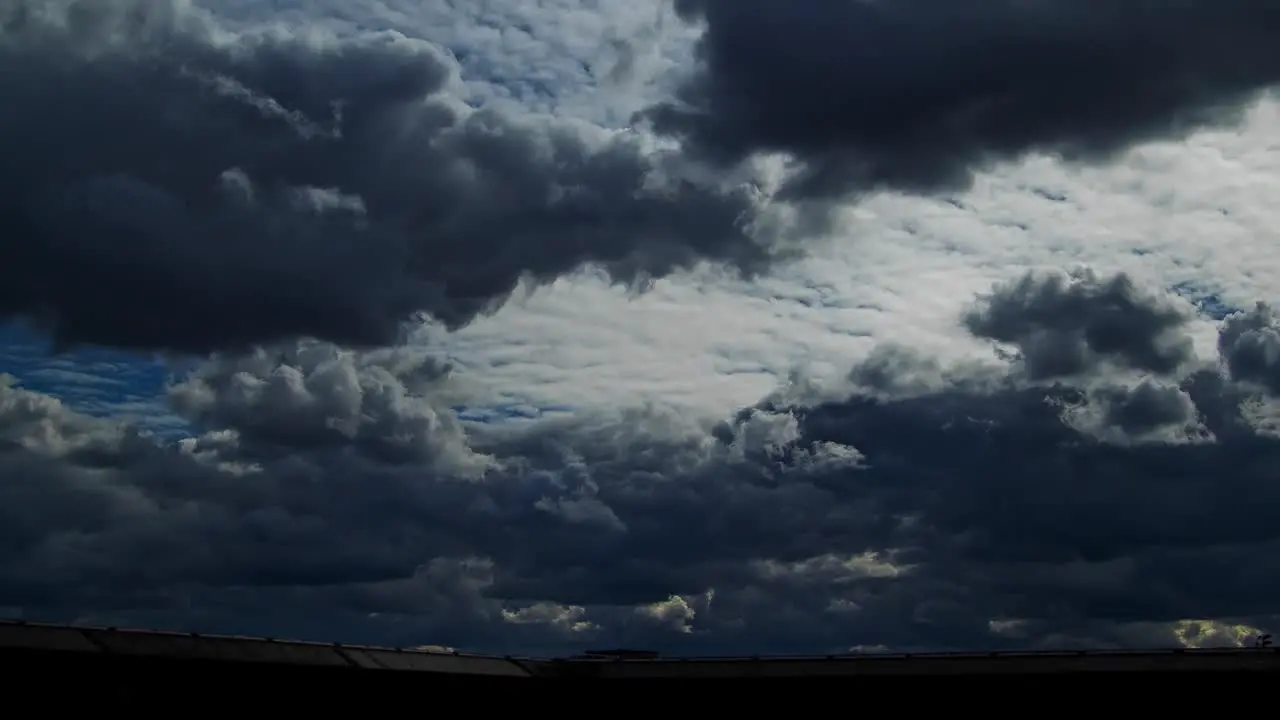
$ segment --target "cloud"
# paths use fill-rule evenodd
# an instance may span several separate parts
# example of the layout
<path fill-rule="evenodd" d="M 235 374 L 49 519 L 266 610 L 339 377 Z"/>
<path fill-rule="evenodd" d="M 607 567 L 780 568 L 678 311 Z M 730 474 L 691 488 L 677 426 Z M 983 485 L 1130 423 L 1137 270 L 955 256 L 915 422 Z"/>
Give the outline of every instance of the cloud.
<path fill-rule="evenodd" d="M 11 313 L 63 326 L 63 339 L 216 352 L 175 377 L 157 403 L 127 366 L 5 350 L 0 407 L 0 608 L 38 618 L 555 655 L 614 644 L 695 653 L 1237 644 L 1274 623 L 1275 500 L 1268 480 L 1280 436 L 1272 337 L 1275 257 L 1267 199 L 1275 188 L 1276 104 L 1253 106 L 1242 134 L 1225 125 L 1182 142 L 1141 143 L 1113 167 L 1058 163 L 1036 153 L 1064 150 L 1048 141 L 937 162 L 975 172 L 968 193 L 915 197 L 880 192 L 832 215 L 841 243 L 809 242 L 809 256 L 746 282 L 712 265 L 667 274 L 638 295 L 612 283 L 655 273 L 588 244 L 525 273 L 525 239 L 557 247 L 589 212 L 515 192 L 579 182 L 618 211 L 629 253 L 654 247 L 631 236 L 633 192 L 655 178 L 689 180 L 653 202 L 666 213 L 651 235 L 704 228 L 672 208 L 713 198 L 725 217 L 759 217 L 760 197 L 709 174 L 685 175 L 684 157 L 640 132 L 616 134 L 568 116 L 609 124 L 648 101 L 699 30 L 655 21 L 651 5 L 532 3 L 343 3 L 315 18 L 314 4 L 220 1 L 217 21 L 177 4 L 140 4 L 126 49 L 110 29 L 127 27 L 118 2 L 78 6 L 80 21 L 62 22 L 70 2 L 15 5 L 35 14 L 0 31 L 0 47 L 48 82 L 97 92 L 80 107 L 17 74 L 0 75 L 3 89 L 43 103 L 14 162 L 41 182 L 6 181 L 32 203 L 0 211 L 64 245 L 0 244 L 4 262 L 26 273 L 0 293 L 37 292 Z M 814 171 L 857 141 L 809 133 L 815 144 L 786 147 L 804 168 L 794 192 L 862 190 L 864 177 Z M 773 228 L 731 225 L 730 240 L 688 257 L 768 267 Z M 119 402 L 65 385 L 74 371 L 127 381 L 151 421 L 121 418 Z M 399 320 L 425 310 L 447 322 L 414 329 L 407 345 L 351 350 L 399 337 Z M 887 141 L 873 159 L 906 174 L 928 169 Z M 708 12 L 703 52 L 728 33 L 723 9 Z M 111 200 L 122 196 L 182 210 L 163 217 Z M 346 132 L 364 123 L 416 127 L 416 134 Z M 90 128 L 55 146 L 34 130 Z M 171 150 L 137 157 L 126 152 L 144 136 Z M 476 184 L 459 183 L 438 168 L 478 168 Z M 66 234 L 91 223 L 115 222 L 115 233 Z M 169 82 L 162 104 L 148 104 L 150 80 Z M 762 5 L 736 4 L 745 33 Z M 912 173 L 880 180 L 910 191 L 948 186 L 898 182 Z M 743 118 L 712 117 L 727 140 Z M 132 134 L 107 133 L 112 118 L 136 123 Z M 151 434 L 159 410 L 174 413 L 164 434 Z M 438 263 L 403 268 L 414 251 Z M 233 281 L 203 282 L 200 265 Z M 632 179 L 608 185 L 605 165 Z M 408 206 L 438 215 L 403 221 Z M 926 95 L 905 93 L 893 113 Z M 780 147 L 743 144 L 743 156 Z M 98 213 L 53 217 L 66 206 Z M 361 244 L 328 245 L 353 231 Z"/>
<path fill-rule="evenodd" d="M 421 352 L 397 349 L 358 354 L 311 340 L 269 351 L 259 350 L 248 356 L 214 357 L 168 390 L 169 398 L 177 412 L 200 427 L 233 432 L 241 453 L 271 452 L 271 448 L 291 450 L 345 446 L 360 454 L 403 464 L 417 464 L 429 470 L 464 475 L 484 472 L 486 460 L 470 451 L 462 428 L 443 400 L 449 369 Z"/>
<path fill-rule="evenodd" d="M 1049 378 L 1029 372 L 1022 356 L 1004 351 L 964 363 L 885 345 L 850 368 L 845 384 L 794 400 L 782 392 L 719 422 L 653 404 L 627 411 L 599 409 L 533 423 L 461 424 L 447 410 L 459 400 L 447 367 L 420 349 L 350 352 L 316 341 L 295 342 L 245 357 L 216 357 L 170 389 L 170 400 L 200 433 L 187 440 L 156 439 L 118 420 L 85 417 L 48 397 L 8 383 L 0 390 L 0 473 L 23 481 L 0 484 L 0 603 L 39 617 L 100 619 L 452 647 L 566 653 L 601 644 L 642 645 L 673 652 L 810 652 L 876 646 L 896 649 L 1113 646 L 1240 641 L 1236 627 L 1273 627 L 1278 508 L 1270 470 L 1280 458 L 1280 438 L 1268 428 L 1269 397 L 1226 359 L 1148 363 L 1150 344 L 1177 348 L 1195 322 L 1187 312 L 1144 335 L 1136 330 L 1180 301 L 1121 276 L 1080 273 L 1072 280 L 1036 273 L 985 294 L 955 322 L 999 316 L 998 326 L 1067 333 L 1101 359 Z M 1131 344 L 1097 342 L 1118 324 L 1136 332 Z M 1237 314 L 1221 325 L 1227 339 L 1248 316 Z M 1027 333 L 1013 332 L 1001 343 L 1020 348 Z"/>
<path fill-rule="evenodd" d="M 645 400 L 679 404 L 694 412 L 721 415 L 751 403 L 796 369 L 823 382 L 835 381 L 878 343 L 895 342 L 928 357 L 956 361 L 990 351 L 955 322 L 956 311 L 995 284 L 1016 281 L 1029 269 L 1069 277 L 1079 266 L 1092 266 L 1104 277 L 1123 269 L 1141 293 L 1172 287 L 1191 304 L 1172 297 L 1172 307 L 1201 308 L 1187 329 L 1199 358 L 1217 355 L 1215 319 L 1276 295 L 1277 260 L 1266 196 L 1276 191 L 1277 104 L 1265 103 L 1252 111 L 1246 132 L 1205 131 L 1185 143 L 1163 142 L 1141 146 L 1113 167 L 1073 166 L 1036 158 L 980 176 L 972 192 L 948 198 L 878 194 L 844 211 L 836 242 L 811 242 L 807 257 L 746 283 L 714 273 L 679 274 L 657 282 L 641 297 L 612 288 L 591 273 L 566 277 L 451 335 L 431 333 L 432 346 L 445 348 L 466 379 L 510 401 L 544 406 L 612 408 Z"/>
<path fill-rule="evenodd" d="M 351 345 L 383 345 L 398 339 L 403 322 L 423 313 L 455 328 L 503 303 L 521 281 L 547 282 L 588 265 L 603 268 L 617 282 L 634 285 L 707 260 L 754 273 L 778 256 L 774 235 L 760 217 L 763 195 L 748 183 L 694 179 L 683 172 L 673 151 L 658 149 L 637 133 L 610 132 L 589 123 L 501 109 L 473 109 L 458 99 L 458 68 L 450 56 L 431 43 L 390 31 L 346 33 L 278 26 L 231 29 L 183 0 L 39 1 L 24 0 L 0 10 L 0 56 L 11 69 L 0 80 L 8 112 L 0 129 L 8 162 L 0 187 L 6 197 L 0 313 L 39 322 L 61 341 L 201 353 L 309 336 Z"/>
<path fill-rule="evenodd" d="M 976 336 L 1017 346 L 1021 364 L 1032 380 L 1096 372 L 1099 364 L 1110 362 L 1132 369 L 1165 375 L 1194 360 L 1193 342 L 1183 329 L 1189 318 L 1188 308 L 1171 301 L 1167 296 L 1138 293 L 1129 277 L 1122 273 L 1103 282 L 1090 271 L 1083 271 L 1069 281 L 1059 274 L 1040 277 L 1029 275 L 999 288 L 963 318 L 968 330 Z"/>
<path fill-rule="evenodd" d="M 785 153 L 802 167 L 787 190 L 795 197 L 824 199 L 885 188 L 929 192 L 969 188 L 975 172 L 1031 154 L 1052 154 L 1073 161 L 1106 160 L 1144 141 L 1185 137 L 1204 126 L 1237 124 L 1249 102 L 1280 79 L 1280 64 L 1270 40 L 1280 28 L 1280 10 L 1251 0 L 1192 0 L 1171 5 L 1140 0 L 1106 2 L 987 0 L 959 3 L 942 0 L 909 0 L 780 5 L 769 0 L 675 0 L 677 13 L 704 29 L 695 49 L 699 65 L 684 81 L 673 99 L 656 104 L 642 114 L 661 132 L 679 137 L 706 159 L 729 166 L 758 153 Z"/>
<path fill-rule="evenodd" d="M 1273 309 L 1265 303 L 1258 303 L 1251 311 L 1234 314 L 1226 319 L 1219 341 L 1219 349 L 1231 373 L 1239 379 L 1262 386 L 1271 394 L 1280 394 L 1280 320 Z"/>
<path fill-rule="evenodd" d="M 508 107 L 519 112 L 543 111 L 587 120 L 618 128 L 628 125 L 630 113 L 663 95 L 671 75 L 687 62 L 695 29 L 670 21 L 672 13 L 668 0 L 502 0 L 479 3 L 457 0 L 422 2 L 415 0 L 299 0 L 275 2 L 266 5 L 256 0 L 203 0 L 220 17 L 246 26 L 274 20 L 295 26 L 322 24 L 347 31 L 371 28 L 391 29 L 428 40 L 454 54 L 461 68 L 469 104 Z"/>

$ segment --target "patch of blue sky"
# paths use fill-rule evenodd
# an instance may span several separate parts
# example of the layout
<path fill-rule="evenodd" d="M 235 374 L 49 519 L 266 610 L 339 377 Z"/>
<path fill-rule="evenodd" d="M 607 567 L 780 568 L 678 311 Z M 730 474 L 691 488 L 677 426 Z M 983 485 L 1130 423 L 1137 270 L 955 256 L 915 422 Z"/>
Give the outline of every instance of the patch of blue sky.
<path fill-rule="evenodd" d="M 162 360 L 125 352 L 90 347 L 54 354 L 49 339 L 22 324 L 0 324 L 0 372 L 16 377 L 22 387 L 56 397 L 73 410 L 98 417 L 121 417 L 131 419 L 147 430 L 164 434 L 183 431 L 185 423 L 168 411 L 163 402 L 164 390 L 171 370 Z"/>
<path fill-rule="evenodd" d="M 1191 302 L 1200 313 L 1215 320 L 1221 320 L 1244 309 L 1228 302 L 1216 291 L 1199 286 L 1191 282 L 1182 282 L 1173 286 L 1172 291 Z"/>
<path fill-rule="evenodd" d="M 567 405 L 536 405 L 524 403 L 506 403 L 494 405 L 477 407 L 467 406 L 456 406 L 452 408 L 457 417 L 464 422 L 489 425 L 507 422 L 542 419 L 549 416 L 571 414 L 575 408 Z"/>

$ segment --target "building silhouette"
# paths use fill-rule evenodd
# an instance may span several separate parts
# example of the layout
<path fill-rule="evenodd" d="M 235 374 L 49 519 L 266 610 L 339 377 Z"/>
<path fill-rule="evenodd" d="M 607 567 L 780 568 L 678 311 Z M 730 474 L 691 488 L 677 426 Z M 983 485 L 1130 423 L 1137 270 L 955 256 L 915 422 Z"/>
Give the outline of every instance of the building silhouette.
<path fill-rule="evenodd" d="M 253 638 L 0 622 L 0 689 L 12 704 L 49 709 L 72 706 L 195 711 L 249 711 L 309 708 L 329 712 L 361 702 L 402 708 L 401 704 L 470 698 L 475 702 L 501 705 L 500 698 L 526 698 L 520 702 L 562 702 L 609 687 L 611 702 L 624 707 L 668 707 L 698 697 L 722 704 L 782 697 L 826 698 L 823 702 L 855 697 L 954 702 L 1035 701 L 1059 705 L 1086 697 L 1077 690 L 1114 693 L 1181 692 L 1229 685 L 1243 697 L 1265 692 L 1280 675 L 1280 650 L 1261 640 L 1244 649 L 1068 652 L 1016 652 L 737 658 L 667 658 L 637 650 L 597 650 L 564 659 L 487 656 L 445 651 L 400 649 Z M 1027 690 L 1051 695 L 1026 695 Z"/>

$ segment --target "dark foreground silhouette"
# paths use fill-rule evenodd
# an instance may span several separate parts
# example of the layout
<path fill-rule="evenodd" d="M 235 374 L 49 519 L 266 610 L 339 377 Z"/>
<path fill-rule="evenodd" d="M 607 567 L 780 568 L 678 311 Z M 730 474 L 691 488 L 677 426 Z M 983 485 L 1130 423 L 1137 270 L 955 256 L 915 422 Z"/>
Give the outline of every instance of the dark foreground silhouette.
<path fill-rule="evenodd" d="M 1265 703 L 1265 694 L 1280 675 L 1280 650 L 1270 648 L 1104 652 L 863 655 L 799 658 L 664 659 L 646 654 L 595 653 L 568 659 L 517 658 L 270 640 L 0 622 L 0 688 L 12 706 L 51 709 L 75 706 L 176 712 L 313 710 L 335 712 L 359 709 L 416 710 L 440 713 L 440 701 L 461 709 L 532 709 L 532 705 L 505 705 L 546 701 L 574 713 L 594 714 L 651 707 L 695 711 L 689 702 L 704 699 L 715 704 L 707 710 L 762 710 L 750 703 L 764 701 L 899 702 L 944 707 L 958 703 L 1028 709 L 1028 704 L 1054 707 L 1101 698 L 1096 692 L 1120 693 L 1147 703 L 1186 703 L 1221 690 Z"/>

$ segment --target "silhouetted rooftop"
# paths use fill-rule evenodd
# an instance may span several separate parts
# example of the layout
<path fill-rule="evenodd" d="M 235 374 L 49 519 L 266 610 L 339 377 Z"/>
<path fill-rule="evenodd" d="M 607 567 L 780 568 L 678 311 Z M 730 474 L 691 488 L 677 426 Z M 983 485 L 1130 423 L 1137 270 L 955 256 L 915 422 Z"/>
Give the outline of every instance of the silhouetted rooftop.
<path fill-rule="evenodd" d="M 0 620 L 0 653 L 10 657 L 21 653 L 64 656 L 210 662 L 222 665 L 262 665 L 433 673 L 438 675 L 525 678 L 671 679 L 684 678 L 888 677 L 892 676 L 1157 672 L 1280 671 L 1280 649 L 1269 648 L 1120 651 L 949 653 L 896 654 L 878 653 L 805 657 L 664 658 L 649 652 L 629 650 L 594 651 L 567 659 L 507 657 L 432 650 L 404 649 L 167 632 L 49 625 Z"/>

